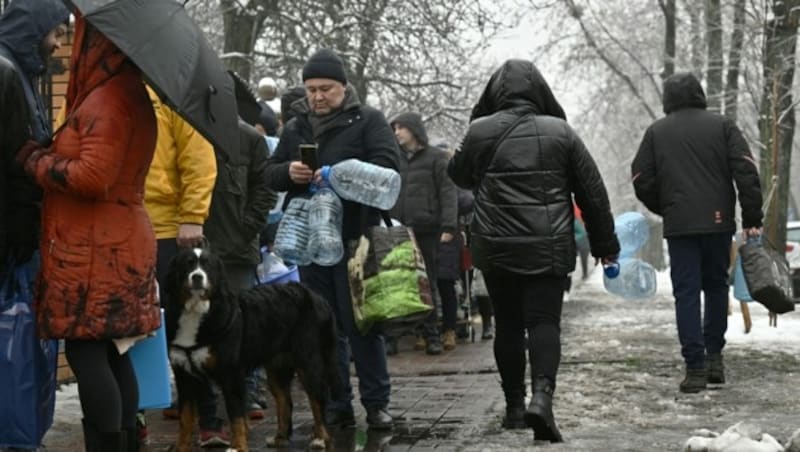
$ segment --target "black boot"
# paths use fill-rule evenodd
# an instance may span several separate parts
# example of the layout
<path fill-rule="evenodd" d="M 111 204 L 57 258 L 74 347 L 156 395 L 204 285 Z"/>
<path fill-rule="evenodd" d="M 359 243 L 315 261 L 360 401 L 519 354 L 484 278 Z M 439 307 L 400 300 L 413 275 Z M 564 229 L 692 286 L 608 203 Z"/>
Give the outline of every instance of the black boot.
<path fill-rule="evenodd" d="M 706 389 L 708 376 L 705 368 L 697 369 L 688 369 L 687 367 L 684 380 L 679 384 L 679 390 L 684 393 L 696 393 Z"/>
<path fill-rule="evenodd" d="M 514 395 L 506 396 L 506 413 L 502 421 L 502 427 L 505 429 L 522 429 L 527 428 L 524 419 L 524 394 L 516 394 Z"/>
<path fill-rule="evenodd" d="M 553 443 L 563 442 L 563 438 L 558 429 L 555 422 L 552 410 L 552 398 L 555 384 L 550 379 L 544 376 L 535 376 L 533 383 L 533 395 L 530 403 L 525 413 L 525 421 L 526 425 L 534 430 L 534 440 L 540 440 L 549 441 Z"/>
<path fill-rule="evenodd" d="M 706 358 L 705 364 L 707 373 L 707 382 L 713 384 L 724 384 L 725 382 L 724 368 L 723 359 L 721 354 L 709 354 Z"/>
<path fill-rule="evenodd" d="M 85 452 L 123 452 L 126 450 L 123 441 L 123 434 L 121 431 L 113 432 L 99 432 L 94 426 L 83 420 L 83 424 L 85 447 Z"/>
<path fill-rule="evenodd" d="M 135 428 L 131 428 L 123 430 L 123 438 L 122 440 L 125 448 L 124 449 L 125 452 L 139 452 L 140 448 L 140 442 L 138 436 L 138 428 L 134 427 Z"/>

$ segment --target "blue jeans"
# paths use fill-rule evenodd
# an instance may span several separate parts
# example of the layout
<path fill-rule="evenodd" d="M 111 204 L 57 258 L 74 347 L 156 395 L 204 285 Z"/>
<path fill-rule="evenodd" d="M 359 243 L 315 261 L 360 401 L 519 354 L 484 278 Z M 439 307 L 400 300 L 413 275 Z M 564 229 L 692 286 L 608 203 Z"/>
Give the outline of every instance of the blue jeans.
<path fill-rule="evenodd" d="M 301 281 L 319 294 L 330 304 L 336 318 L 338 341 L 337 352 L 338 372 L 341 380 L 338 393 L 333 394 L 326 409 L 333 411 L 352 411 L 353 392 L 350 382 L 350 357 L 352 353 L 357 375 L 362 405 L 367 409 L 388 407 L 391 387 L 386 358 L 384 337 L 374 332 L 370 332 L 365 335 L 360 334 L 356 327 L 352 308 L 347 270 L 348 256 L 346 252 L 344 258 L 334 266 L 326 267 L 313 264 L 300 268 Z"/>
<path fill-rule="evenodd" d="M 731 234 L 723 233 L 667 238 L 671 265 L 671 276 L 676 306 L 676 319 L 682 355 L 688 369 L 703 369 L 706 354 L 720 354 L 725 344 L 724 336 L 727 329 L 728 288 L 727 273 L 730 263 Z M 701 290 L 704 295 L 704 313 L 701 320 L 700 301 Z"/>

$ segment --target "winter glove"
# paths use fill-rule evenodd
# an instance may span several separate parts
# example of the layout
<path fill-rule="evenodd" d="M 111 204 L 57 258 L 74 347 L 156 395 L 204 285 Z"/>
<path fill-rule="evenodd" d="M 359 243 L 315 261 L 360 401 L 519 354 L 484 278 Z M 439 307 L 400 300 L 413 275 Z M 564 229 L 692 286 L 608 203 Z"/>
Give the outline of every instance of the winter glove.
<path fill-rule="evenodd" d="M 40 157 L 49 151 L 49 149 L 42 147 L 37 141 L 29 140 L 21 147 L 16 156 L 16 161 L 24 168 L 26 173 L 30 175 L 34 175 L 36 164 Z"/>

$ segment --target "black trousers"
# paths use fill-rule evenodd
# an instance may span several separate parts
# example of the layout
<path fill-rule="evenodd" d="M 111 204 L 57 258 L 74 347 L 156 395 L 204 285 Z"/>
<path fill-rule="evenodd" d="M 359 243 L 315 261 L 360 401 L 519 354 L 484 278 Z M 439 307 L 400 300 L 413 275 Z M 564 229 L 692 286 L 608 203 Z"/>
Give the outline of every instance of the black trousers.
<path fill-rule="evenodd" d="M 76 377 L 81 406 L 85 422 L 93 426 L 98 432 L 109 433 L 135 428 L 139 395 L 137 380 L 128 353 L 120 355 L 112 340 L 65 340 L 65 356 Z"/>
<path fill-rule="evenodd" d="M 494 348 L 495 358 L 502 381 L 502 387 L 507 398 L 518 398 L 525 395 L 526 337 L 527 333 L 529 359 L 532 377 L 544 376 L 555 383 L 561 355 L 560 332 L 560 323 L 565 283 L 565 276 L 529 276 L 497 271 L 484 271 L 484 277 L 493 306 L 496 325 Z"/>

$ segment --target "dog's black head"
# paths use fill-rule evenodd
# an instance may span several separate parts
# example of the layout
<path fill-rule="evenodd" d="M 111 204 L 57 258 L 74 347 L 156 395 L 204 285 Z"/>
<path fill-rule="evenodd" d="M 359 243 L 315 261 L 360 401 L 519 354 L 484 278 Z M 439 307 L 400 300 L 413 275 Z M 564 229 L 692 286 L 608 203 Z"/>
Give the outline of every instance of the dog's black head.
<path fill-rule="evenodd" d="M 186 248 L 179 251 L 170 262 L 168 274 L 166 280 L 169 303 L 181 308 L 203 312 L 207 312 L 211 307 L 211 303 L 218 302 L 227 302 L 229 298 L 224 266 L 221 259 L 207 249 L 197 248 Z"/>

